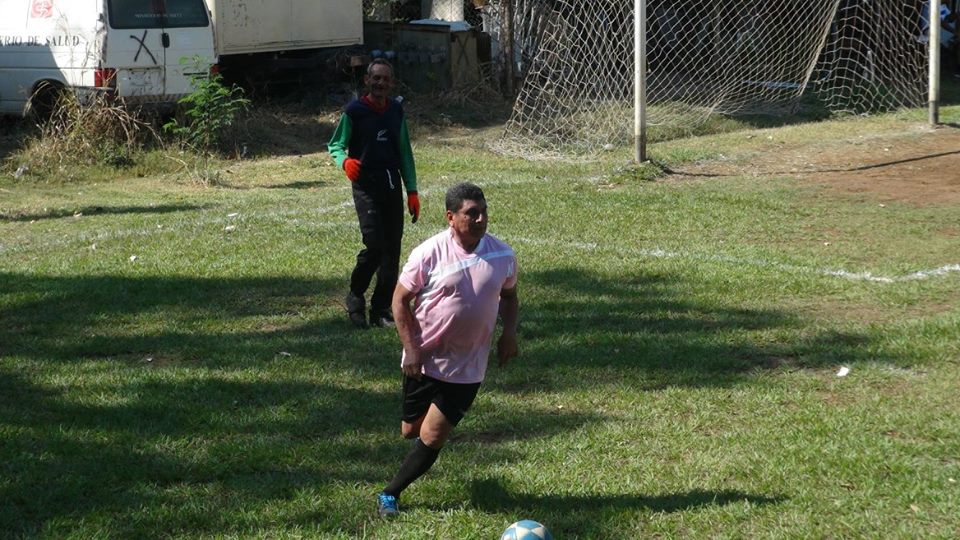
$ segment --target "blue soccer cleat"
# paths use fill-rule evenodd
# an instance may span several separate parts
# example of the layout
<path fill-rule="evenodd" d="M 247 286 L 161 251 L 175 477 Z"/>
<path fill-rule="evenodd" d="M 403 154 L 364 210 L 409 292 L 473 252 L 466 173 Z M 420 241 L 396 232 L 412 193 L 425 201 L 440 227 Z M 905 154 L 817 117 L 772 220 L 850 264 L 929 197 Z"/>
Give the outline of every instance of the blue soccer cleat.
<path fill-rule="evenodd" d="M 380 493 L 378 496 L 377 509 L 379 516 L 385 518 L 389 518 L 395 516 L 399 513 L 397 501 L 395 496 L 384 493 Z"/>

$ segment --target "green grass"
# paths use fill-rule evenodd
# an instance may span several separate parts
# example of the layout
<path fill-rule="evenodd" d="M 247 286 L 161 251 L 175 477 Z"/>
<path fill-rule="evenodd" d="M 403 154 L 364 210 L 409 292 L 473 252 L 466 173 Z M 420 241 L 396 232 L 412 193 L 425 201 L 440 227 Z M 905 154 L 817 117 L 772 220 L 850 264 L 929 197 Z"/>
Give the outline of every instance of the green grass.
<path fill-rule="evenodd" d="M 479 139 L 420 136 L 416 142 L 424 217 L 405 231 L 404 252 L 442 227 L 442 190 L 459 179 L 483 184 L 491 207 L 491 231 L 515 246 L 520 261 L 521 356 L 505 370 L 492 369 L 476 403 L 432 471 L 403 494 L 401 519 L 385 523 L 373 516 L 373 495 L 391 478 L 409 446 L 399 437 L 398 338 L 389 331 L 353 332 L 341 304 L 359 240 L 348 184 L 320 152 L 223 164 L 219 184 L 204 188 L 175 173 L 69 183 L 0 181 L 0 532 L 32 538 L 496 538 L 509 523 L 525 517 L 547 523 L 557 538 L 952 537 L 960 527 L 960 369 L 960 274 L 890 284 L 851 280 L 822 273 L 838 269 L 892 276 L 959 262 L 960 238 L 942 233 L 960 222 L 956 206 L 887 206 L 830 196 L 789 177 L 657 182 L 624 166 L 628 148 L 603 163 L 524 162 L 488 154 Z M 921 113 L 757 131 L 797 145 L 843 140 L 851 133 L 895 133 L 922 121 Z M 654 160 L 670 167 L 710 155 L 767 152 L 766 138 L 727 134 L 654 145 Z M 834 376 L 840 365 L 852 368 L 848 377 Z"/>

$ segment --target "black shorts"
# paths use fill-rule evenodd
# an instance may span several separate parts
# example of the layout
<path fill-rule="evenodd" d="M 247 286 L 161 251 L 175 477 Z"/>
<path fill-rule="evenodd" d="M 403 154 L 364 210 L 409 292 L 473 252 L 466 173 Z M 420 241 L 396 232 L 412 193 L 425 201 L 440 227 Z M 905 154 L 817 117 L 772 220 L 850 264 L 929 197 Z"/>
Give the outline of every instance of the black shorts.
<path fill-rule="evenodd" d="M 431 403 L 436 404 L 438 408 L 452 425 L 457 425 L 472 405 L 481 383 L 465 384 L 451 383 L 424 376 L 419 380 L 404 376 L 403 381 L 403 397 L 402 420 L 408 423 L 413 423 L 424 415 L 428 410 Z"/>

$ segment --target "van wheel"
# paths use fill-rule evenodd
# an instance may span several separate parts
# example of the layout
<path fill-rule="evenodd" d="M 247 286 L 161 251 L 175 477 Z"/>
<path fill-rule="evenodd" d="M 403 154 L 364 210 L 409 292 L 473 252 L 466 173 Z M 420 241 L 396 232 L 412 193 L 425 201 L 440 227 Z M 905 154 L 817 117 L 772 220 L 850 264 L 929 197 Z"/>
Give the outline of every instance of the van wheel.
<path fill-rule="evenodd" d="M 44 81 L 38 84 L 30 100 L 28 113 L 42 123 L 48 121 L 66 94 L 63 86 L 57 83 Z"/>

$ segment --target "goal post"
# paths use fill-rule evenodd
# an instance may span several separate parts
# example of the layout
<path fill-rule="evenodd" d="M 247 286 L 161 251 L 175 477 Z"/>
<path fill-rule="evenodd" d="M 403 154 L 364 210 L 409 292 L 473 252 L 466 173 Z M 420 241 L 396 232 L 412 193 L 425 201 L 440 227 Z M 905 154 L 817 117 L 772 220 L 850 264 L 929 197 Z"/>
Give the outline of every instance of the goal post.
<path fill-rule="evenodd" d="M 921 0 L 737 0 L 729 2 L 701 0 L 514 0 L 516 40 L 523 75 L 512 114 L 498 144 L 503 151 L 541 157 L 592 154 L 633 143 L 637 160 L 645 159 L 645 148 L 652 142 L 708 131 L 725 115 L 777 115 L 808 110 L 823 114 L 863 114 L 922 106 L 927 99 L 928 48 L 920 27 Z"/>
<path fill-rule="evenodd" d="M 634 134 L 635 163 L 640 163 L 646 160 L 646 72 L 645 68 L 646 50 L 646 0 L 634 0 L 634 11 L 635 15 L 634 32 Z"/>
<path fill-rule="evenodd" d="M 939 123 L 940 58 L 940 36 L 941 32 L 940 25 L 940 0 L 929 0 L 929 7 L 927 18 L 929 26 L 929 75 L 928 86 L 929 90 L 928 97 L 929 122 L 933 127 Z"/>

